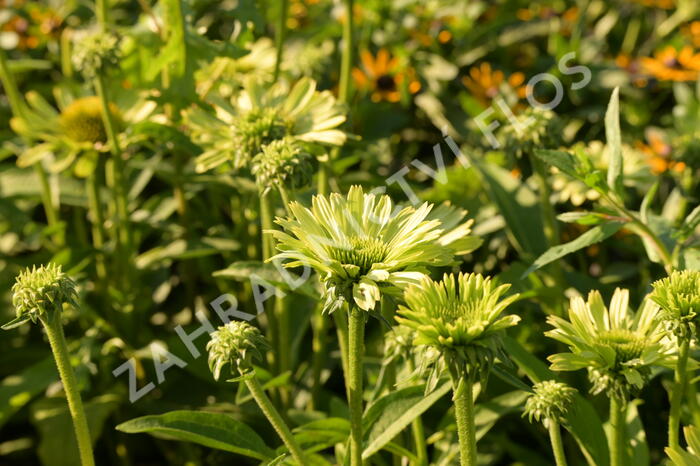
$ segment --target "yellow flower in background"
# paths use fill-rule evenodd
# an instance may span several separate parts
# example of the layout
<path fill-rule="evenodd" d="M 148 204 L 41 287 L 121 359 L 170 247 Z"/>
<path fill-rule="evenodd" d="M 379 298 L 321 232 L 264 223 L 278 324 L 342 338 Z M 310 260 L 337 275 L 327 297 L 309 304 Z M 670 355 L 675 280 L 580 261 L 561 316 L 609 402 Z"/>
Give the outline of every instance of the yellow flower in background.
<path fill-rule="evenodd" d="M 469 75 L 462 78 L 462 82 L 468 89 L 471 93 L 473 97 L 486 106 L 500 93 L 505 90 L 509 90 L 515 93 L 519 99 L 524 98 L 526 94 L 525 75 L 520 72 L 512 73 L 507 79 L 503 71 L 497 70 L 493 70 L 489 63 L 484 62 L 477 66 L 471 67 L 469 71 Z"/>
<path fill-rule="evenodd" d="M 399 102 L 401 97 L 401 87 L 406 86 L 407 91 L 415 95 L 421 88 L 420 82 L 416 79 L 415 72 L 412 68 L 402 65 L 397 57 L 393 57 L 386 49 L 382 48 L 377 53 L 376 57 L 366 50 L 360 53 L 362 68 L 354 68 L 352 73 L 356 86 L 360 89 L 371 94 L 371 98 L 375 102 L 383 101 L 394 102 Z"/>
<path fill-rule="evenodd" d="M 640 61 L 643 71 L 662 81 L 696 81 L 700 75 L 700 53 L 695 53 L 690 46 L 685 46 L 679 51 L 672 46 L 668 46 L 663 49 L 654 53 L 654 57 L 642 57 Z"/>

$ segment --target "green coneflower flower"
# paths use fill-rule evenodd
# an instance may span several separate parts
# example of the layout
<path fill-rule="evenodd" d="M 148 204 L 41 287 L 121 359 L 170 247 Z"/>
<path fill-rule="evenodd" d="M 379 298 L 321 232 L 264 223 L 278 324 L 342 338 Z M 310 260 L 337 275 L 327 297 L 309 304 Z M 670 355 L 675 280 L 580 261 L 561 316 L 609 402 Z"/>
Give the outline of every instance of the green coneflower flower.
<path fill-rule="evenodd" d="M 441 218 L 452 228 L 456 218 L 462 220 L 466 212 L 450 208 L 441 208 L 439 214 L 443 217 L 428 219 L 432 206 L 426 203 L 418 208 L 407 207 L 392 215 L 393 204 L 388 195 L 365 194 L 360 186 L 353 186 L 346 197 L 333 192 L 329 197 L 318 195 L 313 198 L 311 210 L 294 201 L 288 205 L 293 216 L 275 220 L 287 231 L 269 231 L 278 241 L 277 247 L 281 252 L 272 259 L 292 260 L 285 267 L 309 266 L 318 272 L 322 281 L 326 300 L 324 311 L 330 313 L 346 304 L 353 304 L 365 311 L 373 310 L 382 292 L 396 293 L 410 283 L 417 283 L 424 277 L 425 266 L 444 266 L 453 262 L 455 254 L 463 254 L 476 248 L 480 242 L 477 238 L 468 237 L 470 221 L 446 231 Z"/>
<path fill-rule="evenodd" d="M 404 294 L 406 305 L 400 305 L 396 319 L 401 324 L 413 329 L 415 333 L 414 344 L 431 346 L 441 353 L 449 366 L 456 368 L 460 375 L 474 377 L 485 373 L 493 361 L 501 353 L 500 340 L 501 331 L 518 323 L 520 318 L 514 315 L 500 315 L 519 295 L 514 295 L 500 299 L 510 286 L 506 284 L 497 286 L 490 279 L 478 274 L 460 274 L 458 276 L 445 274 L 441 282 L 436 282 L 427 277 L 418 285 L 409 287 Z"/>
<path fill-rule="evenodd" d="M 577 391 L 566 384 L 552 380 L 546 380 L 533 385 L 533 393 L 527 400 L 525 406 L 523 415 L 528 417 L 530 421 L 544 422 L 548 420 L 553 420 L 557 422 L 564 422 L 569 408 L 574 400 L 574 396 Z"/>
<path fill-rule="evenodd" d="M 257 328 L 243 321 L 233 321 L 221 327 L 211 334 L 211 339 L 206 346 L 209 354 L 208 360 L 209 366 L 216 380 L 220 378 L 222 368 L 228 363 L 231 367 L 231 373 L 237 376 L 244 376 L 250 373 L 254 361 L 261 361 L 265 352 L 270 349 L 268 342 Z"/>
<path fill-rule="evenodd" d="M 64 303 L 76 306 L 77 295 L 75 282 L 63 272 L 61 266 L 53 263 L 44 266 L 28 268 L 22 272 L 16 277 L 16 281 L 12 288 L 12 302 L 16 312 L 16 319 L 2 326 L 3 329 L 10 329 L 20 325 L 30 320 L 35 323 L 39 317 L 61 312 Z"/>
<path fill-rule="evenodd" d="M 649 297 L 661 307 L 661 317 L 667 324 L 670 330 L 681 339 L 690 338 L 694 335 L 698 313 L 700 312 L 700 272 L 691 270 L 673 271 L 669 277 L 657 281 L 652 284 L 654 291 Z"/>
<path fill-rule="evenodd" d="M 556 354 L 549 357 L 552 370 L 564 371 L 588 369 L 593 395 L 604 391 L 611 397 L 627 400 L 632 391 L 641 389 L 649 376 L 652 366 L 667 365 L 669 357 L 673 350 L 673 344 L 667 337 L 658 314 L 658 306 L 646 299 L 640 311 L 634 314 L 628 309 L 629 291 L 617 288 L 607 309 L 598 290 L 591 291 L 586 302 L 580 296 L 571 299 L 568 321 L 556 316 L 549 316 L 547 320 L 555 328 L 545 333 L 550 337 L 569 345 L 571 352 Z"/>
<path fill-rule="evenodd" d="M 74 101 L 63 110 L 60 115 L 60 124 L 66 136 L 76 142 L 103 143 L 107 141 L 107 136 L 102 117 L 101 110 L 101 103 L 99 97 L 93 96 L 80 98 Z M 115 118 L 119 121 L 119 111 L 115 105 L 111 104 L 110 109 Z"/>
<path fill-rule="evenodd" d="M 610 401 L 610 422 L 613 432 L 610 446 L 611 466 L 624 466 L 628 441 L 625 420 L 628 401 L 631 395 L 642 388 L 650 376 L 653 366 L 669 366 L 671 354 L 676 350 L 664 329 L 658 313 L 658 307 L 650 300 L 645 300 L 640 310 L 634 314 L 629 311 L 629 292 L 618 288 L 614 292 L 609 309 L 605 306 L 599 291 L 590 291 L 587 302 L 580 297 L 570 299 L 569 321 L 555 316 L 548 316 L 548 322 L 556 328 L 544 334 L 568 345 L 572 352 L 550 355 L 551 369 L 565 371 L 587 369 L 592 386 L 591 392 L 595 394 L 605 392 Z"/>
<path fill-rule="evenodd" d="M 461 274 L 457 276 L 445 274 L 442 281 L 436 282 L 425 276 L 419 284 L 409 286 L 404 293 L 405 306 L 399 305 L 396 320 L 401 324 L 415 331 L 414 344 L 427 346 L 436 350 L 439 356 L 438 363 L 446 365 L 452 379 L 456 417 L 460 447 L 460 461 L 463 466 L 477 465 L 473 386 L 478 377 L 485 383 L 490 368 L 495 358 L 502 354 L 500 336 L 503 330 L 517 324 L 520 319 L 515 315 L 501 316 L 502 312 L 516 299 L 517 295 L 500 299 L 510 285 L 495 286 L 491 280 L 479 274 Z"/>
<path fill-rule="evenodd" d="M 192 109 L 187 115 L 195 140 L 205 147 L 205 152 L 197 158 L 197 171 L 204 172 L 229 161 L 235 170 L 247 166 L 251 159 L 260 153 L 265 145 L 285 137 L 306 143 L 339 146 L 345 142 L 346 134 L 336 128 L 346 120 L 343 108 L 329 91 L 316 91 L 316 82 L 308 78 L 302 78 L 290 89 L 288 85 L 281 81 L 267 89 L 262 89 L 256 80 L 248 80 L 240 94 L 230 102 L 220 99 L 213 98 L 214 116 L 200 109 Z"/>
<path fill-rule="evenodd" d="M 254 157 L 252 161 L 252 172 L 260 189 L 266 190 L 275 186 L 294 190 L 305 186 L 310 183 L 314 172 L 313 164 L 315 159 L 312 155 L 292 139 L 284 138 L 272 142 L 264 146 L 261 153 Z"/>

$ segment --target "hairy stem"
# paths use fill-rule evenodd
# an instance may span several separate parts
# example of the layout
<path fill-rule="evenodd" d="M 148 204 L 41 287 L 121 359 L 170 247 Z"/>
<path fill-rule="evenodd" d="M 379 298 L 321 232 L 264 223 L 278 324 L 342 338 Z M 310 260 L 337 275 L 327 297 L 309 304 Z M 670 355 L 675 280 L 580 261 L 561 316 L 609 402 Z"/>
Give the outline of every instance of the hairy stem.
<path fill-rule="evenodd" d="M 626 451 L 627 441 L 625 413 L 626 415 L 626 401 L 611 396 L 610 401 L 610 423 L 612 430 L 612 441 L 610 447 L 610 466 L 626 466 Z"/>
<path fill-rule="evenodd" d="M 300 465 L 304 465 L 308 464 L 304 458 L 304 454 L 290 430 L 280 414 L 267 396 L 258 380 L 254 376 L 247 379 L 245 383 L 259 407 L 280 437 L 296 462 Z"/>
<path fill-rule="evenodd" d="M 668 446 L 673 449 L 678 448 L 679 444 L 680 415 L 687 382 L 687 368 L 689 349 L 689 340 L 686 338 L 680 343 L 677 363 L 674 375 L 674 385 L 672 390 L 670 404 L 671 404 L 670 411 L 668 429 Z"/>
<path fill-rule="evenodd" d="M 348 365 L 348 373 L 346 379 L 350 416 L 351 429 L 350 440 L 350 466 L 362 466 L 362 441 L 363 435 L 362 424 L 363 402 L 363 370 L 364 336 L 366 317 L 363 311 L 353 306 L 349 312 Z"/>
<path fill-rule="evenodd" d="M 98 180 L 98 176 L 100 164 L 98 163 L 94 170 L 88 176 L 86 182 L 87 187 L 88 209 L 92 226 L 92 241 L 96 256 L 96 261 L 95 263 L 97 276 L 102 282 L 106 277 L 106 271 L 104 259 L 104 220 L 100 196 L 100 188 Z"/>
<path fill-rule="evenodd" d="M 476 466 L 477 462 L 476 437 L 476 433 L 474 417 L 473 382 L 470 377 L 458 377 L 452 373 L 453 395 L 453 399 L 455 407 L 455 415 L 457 424 L 460 453 L 460 462 L 461 466 Z"/>
<path fill-rule="evenodd" d="M 548 426 L 550 441 L 553 453 L 555 460 L 556 466 L 566 466 L 567 464 L 565 453 L 564 451 L 559 423 L 556 420 L 550 419 L 548 421 Z"/>
<path fill-rule="evenodd" d="M 61 322 L 60 312 L 54 312 L 39 317 L 44 326 L 56 363 L 66 396 L 75 432 L 82 466 L 95 466 L 91 440 L 87 421 L 74 372 L 70 363 L 70 357 Z"/>

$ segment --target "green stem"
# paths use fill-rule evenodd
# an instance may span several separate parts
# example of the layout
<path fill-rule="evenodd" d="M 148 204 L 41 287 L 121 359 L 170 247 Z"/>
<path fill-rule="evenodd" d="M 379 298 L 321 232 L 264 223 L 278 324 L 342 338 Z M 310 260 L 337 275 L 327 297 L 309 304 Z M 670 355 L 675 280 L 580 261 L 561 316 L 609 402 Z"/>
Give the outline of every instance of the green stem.
<path fill-rule="evenodd" d="M 362 441 L 363 435 L 362 424 L 363 402 L 363 366 L 364 344 L 364 334 L 366 318 L 365 312 L 353 306 L 349 311 L 348 366 L 348 375 L 346 381 L 350 414 L 351 433 L 350 438 L 350 466 L 362 466 Z"/>
<path fill-rule="evenodd" d="M 312 399 L 311 408 L 315 410 L 320 410 L 321 384 L 321 380 L 322 372 L 326 362 L 327 332 L 328 334 L 329 321 L 328 317 L 317 311 L 312 318 L 313 329 L 312 346 L 313 355 L 312 356 L 312 376 L 311 397 Z"/>
<path fill-rule="evenodd" d="M 550 246 L 554 246 L 558 244 L 560 239 L 558 225 L 553 205 L 550 200 L 551 194 L 551 190 L 548 183 L 546 171 L 543 162 L 533 155 L 531 155 L 530 160 L 539 185 L 539 193 L 541 209 L 544 221 L 544 230 Z"/>
<path fill-rule="evenodd" d="M 680 417 L 687 380 L 687 367 L 689 351 L 689 341 L 686 337 L 679 346 L 678 358 L 674 376 L 674 384 L 671 395 L 671 404 L 668 428 L 668 446 L 673 449 L 679 447 L 679 439 Z"/>
<path fill-rule="evenodd" d="M 416 466 L 428 466 L 427 447 L 424 427 L 420 416 L 412 421 L 411 427 L 417 459 L 414 464 Z"/>
<path fill-rule="evenodd" d="M 267 396 L 258 380 L 254 376 L 247 379 L 245 383 L 260 408 L 266 417 L 280 437 L 296 462 L 300 465 L 304 465 L 309 464 L 305 461 L 303 452 L 280 414 Z"/>
<path fill-rule="evenodd" d="M 280 8 L 279 15 L 277 19 L 277 24 L 275 40 L 276 44 L 276 56 L 273 79 L 273 83 L 277 81 L 279 77 L 283 56 L 283 48 L 286 32 L 286 26 L 288 7 L 288 0 L 280 0 L 279 5 Z"/>
<path fill-rule="evenodd" d="M 339 92 L 338 96 L 341 103 L 347 103 L 349 99 L 351 76 L 351 72 L 353 64 L 354 50 L 354 29 L 353 0 L 345 0 L 345 21 L 343 25 L 343 47 L 341 60 L 341 64 L 339 88 Z"/>
<path fill-rule="evenodd" d="M 428 466 L 428 458 L 426 438 L 425 431 L 421 416 L 418 416 L 412 421 L 411 428 L 417 460 L 413 464 L 416 466 Z M 414 373 L 416 369 L 414 359 L 410 355 L 406 359 L 406 363 L 411 374 Z M 382 302 L 383 306 L 387 301 L 383 297 Z M 393 370 L 394 366 L 394 362 L 390 366 Z M 389 318 L 393 320 L 393 313 Z"/>
<path fill-rule="evenodd" d="M 92 241 L 96 256 L 96 261 L 95 263 L 97 276 L 102 282 L 106 277 L 106 272 L 104 260 L 104 220 L 100 196 L 100 188 L 98 180 L 99 166 L 99 161 L 93 172 L 89 174 L 86 181 L 87 187 L 88 208 L 92 225 Z"/>
<path fill-rule="evenodd" d="M 610 423 L 612 430 L 612 441 L 610 447 L 610 466 L 626 466 L 626 449 L 627 445 L 626 424 L 625 416 L 626 412 L 626 401 L 611 397 L 610 400 Z"/>
<path fill-rule="evenodd" d="M 14 116 L 18 118 L 23 118 L 25 106 L 14 77 L 9 68 L 9 65 L 4 50 L 0 50 L 0 82 L 1 80 L 10 105 L 11 110 Z"/>
<path fill-rule="evenodd" d="M 128 212 L 128 205 L 123 156 L 119 141 L 113 114 L 109 107 L 109 100 L 104 78 L 101 74 L 98 74 L 95 80 L 94 85 L 101 102 L 101 111 L 106 132 L 113 158 L 115 198 L 119 232 L 119 240 L 121 245 L 124 250 L 124 260 L 127 262 L 132 251 L 132 238 Z"/>
<path fill-rule="evenodd" d="M 61 314 L 55 311 L 39 317 L 44 326 L 63 385 L 74 427 L 82 466 L 94 466 L 94 462 L 91 439 L 86 418 L 75 375 L 71 366 L 69 353 L 61 323 Z"/>
<path fill-rule="evenodd" d="M 42 202 L 49 227 L 56 228 L 59 221 L 59 217 L 58 210 L 53 200 L 53 195 L 46 170 L 44 168 L 41 161 L 39 161 L 34 164 L 34 168 L 40 183 L 41 189 L 41 194 Z M 62 231 L 56 231 L 53 235 L 53 241 L 59 247 L 64 245 L 65 239 Z"/>
<path fill-rule="evenodd" d="M 289 207 L 290 201 L 290 197 L 288 193 L 288 192 L 284 186 L 280 184 L 279 186 L 278 184 L 278 190 L 285 210 L 287 214 L 291 216 L 291 212 Z"/>
<path fill-rule="evenodd" d="M 473 382 L 469 376 L 461 378 L 452 373 L 453 397 L 455 408 L 455 415 L 457 424 L 460 453 L 460 462 L 461 466 L 476 466 L 477 462 L 476 437 L 476 433 L 474 417 Z"/>
<path fill-rule="evenodd" d="M 555 420 L 551 419 L 548 419 L 548 426 L 550 441 L 553 453 L 555 460 L 556 466 L 566 466 L 567 463 L 562 441 L 560 427 L 559 423 Z"/>

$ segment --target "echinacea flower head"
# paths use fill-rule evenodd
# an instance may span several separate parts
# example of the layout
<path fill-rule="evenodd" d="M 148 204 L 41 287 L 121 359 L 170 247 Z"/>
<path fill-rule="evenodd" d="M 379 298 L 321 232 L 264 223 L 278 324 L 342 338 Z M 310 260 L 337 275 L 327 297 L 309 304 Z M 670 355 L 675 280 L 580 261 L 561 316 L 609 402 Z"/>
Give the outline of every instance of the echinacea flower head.
<path fill-rule="evenodd" d="M 53 263 L 37 267 L 27 268 L 16 277 L 16 281 L 12 288 L 12 303 L 16 313 L 16 319 L 2 326 L 3 329 L 10 329 L 29 321 L 35 322 L 40 317 L 46 316 L 50 318 L 53 314 L 62 312 L 64 302 L 76 306 L 77 295 L 75 282 L 63 272 L 61 266 Z"/>
<path fill-rule="evenodd" d="M 548 321 L 554 328 L 545 334 L 569 346 L 571 352 L 555 354 L 549 357 L 551 370 L 564 371 L 587 369 L 592 386 L 592 393 L 597 394 L 604 391 L 610 397 L 626 401 L 633 391 L 641 389 L 648 379 L 653 366 L 666 366 L 673 351 L 673 345 L 664 328 L 658 312 L 658 306 L 649 300 L 645 300 L 639 312 L 633 313 L 629 310 L 629 290 L 616 289 L 610 303 L 610 308 L 606 307 L 599 292 L 591 291 L 586 302 L 582 297 L 571 298 L 568 321 L 556 316 L 549 316 Z"/>
<path fill-rule="evenodd" d="M 281 186 L 294 190 L 305 186 L 309 184 L 313 175 L 315 157 L 311 154 L 300 144 L 289 138 L 285 138 L 274 141 L 267 145 L 263 146 L 262 152 L 254 157 L 251 164 L 251 172 L 256 177 L 256 181 L 260 189 L 266 190 L 276 186 Z"/>
<path fill-rule="evenodd" d="M 207 343 L 208 361 L 211 372 L 216 380 L 220 379 L 221 371 L 226 364 L 230 364 L 231 373 L 236 376 L 244 376 L 251 373 L 254 361 L 261 361 L 265 353 L 270 347 L 267 341 L 257 328 L 244 321 L 232 321 L 220 327 L 211 334 L 211 340 Z"/>
<path fill-rule="evenodd" d="M 195 140 L 206 149 L 196 160 L 196 170 L 203 172 L 227 163 L 235 170 L 247 167 L 253 157 L 261 153 L 265 145 L 284 138 L 315 145 L 340 146 L 346 141 L 346 134 L 337 128 L 346 120 L 345 111 L 329 91 L 316 91 L 316 81 L 302 77 L 292 88 L 282 80 L 266 89 L 254 80 L 247 81 L 242 91 L 230 100 L 212 97 L 213 115 L 201 109 L 194 109 L 186 114 Z"/>
<path fill-rule="evenodd" d="M 652 284 L 653 290 L 650 298 L 661 307 L 661 318 L 675 335 L 682 339 L 687 339 L 694 336 L 700 307 L 700 272 L 691 270 L 673 271 L 669 277 L 657 281 Z"/>
<path fill-rule="evenodd" d="M 503 330 L 517 324 L 521 318 L 515 315 L 502 315 L 503 311 L 517 298 L 517 294 L 501 299 L 511 285 L 505 284 L 498 286 L 490 279 L 479 274 L 445 274 L 442 281 L 437 282 L 425 277 L 419 284 L 408 287 L 404 294 L 405 305 L 399 305 L 396 319 L 400 324 L 413 329 L 415 333 L 414 344 L 432 346 L 444 357 L 448 367 L 468 376 L 484 375 L 495 359 L 502 355 L 501 336 Z"/>
<path fill-rule="evenodd" d="M 480 239 L 469 236 L 471 222 L 460 222 L 467 212 L 449 207 L 435 209 L 436 216 L 431 217 L 432 204 L 426 203 L 417 208 L 406 207 L 396 212 L 389 196 L 364 193 L 361 187 L 353 186 L 345 197 L 335 192 L 329 196 L 318 195 L 313 198 L 311 208 L 307 208 L 296 202 L 289 203 L 290 217 L 275 220 L 284 230 L 269 231 L 277 240 L 278 254 L 270 260 L 288 260 L 286 267 L 310 266 L 319 274 L 326 300 L 324 312 L 332 312 L 349 303 L 366 311 L 372 311 L 382 292 L 397 294 L 410 283 L 418 283 L 423 277 L 427 266 L 444 266 L 453 263 L 455 254 L 465 254 L 479 246 Z"/>
<path fill-rule="evenodd" d="M 544 422 L 552 420 L 560 423 L 564 421 L 568 411 L 574 400 L 577 390 L 566 384 L 552 380 L 546 380 L 532 385 L 533 393 L 526 401 L 523 415 L 528 417 L 531 423 L 533 419 L 539 422 Z"/>
<path fill-rule="evenodd" d="M 120 47 L 120 38 L 112 33 L 88 29 L 73 32 L 74 45 L 71 57 L 75 68 L 81 72 L 86 79 L 92 79 L 108 67 L 115 66 L 119 63 L 121 54 Z"/>
<path fill-rule="evenodd" d="M 76 142 L 102 143 L 106 142 L 107 136 L 102 116 L 100 99 L 96 96 L 78 98 L 65 108 L 60 115 L 60 124 L 62 129 L 67 137 Z M 115 105 L 111 103 L 110 110 L 114 116 L 118 117 L 119 113 Z"/>

